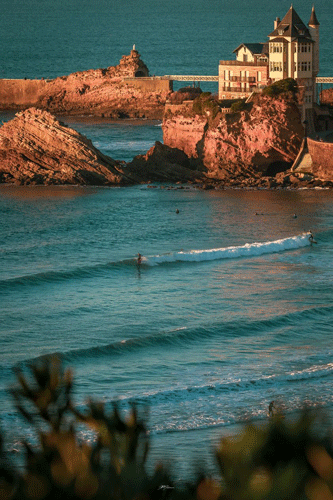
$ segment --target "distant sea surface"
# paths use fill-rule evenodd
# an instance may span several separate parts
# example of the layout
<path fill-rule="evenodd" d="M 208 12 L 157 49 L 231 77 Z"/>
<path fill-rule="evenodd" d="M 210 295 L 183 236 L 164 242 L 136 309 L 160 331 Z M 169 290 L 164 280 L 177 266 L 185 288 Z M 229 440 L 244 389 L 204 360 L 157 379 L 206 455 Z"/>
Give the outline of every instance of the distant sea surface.
<path fill-rule="evenodd" d="M 0 424 L 5 433 L 7 450 L 16 450 L 23 435 L 35 444 L 36 438 L 17 415 L 7 390 L 14 380 L 13 367 L 56 352 L 75 373 L 75 403 L 82 408 L 88 396 L 103 400 L 109 408 L 116 400 L 125 412 L 133 401 L 148 414 L 148 425 L 152 442 L 151 463 L 160 459 L 173 463 L 175 476 L 186 478 L 199 455 L 211 471 L 215 468 L 210 453 L 211 445 L 250 419 L 265 423 L 269 401 L 274 400 L 291 416 L 305 404 L 331 412 L 333 403 L 332 285 L 333 281 L 333 194 L 328 190 L 270 191 L 225 190 L 211 191 L 141 186 L 124 188 L 30 187 L 0 186 Z M 1 78 L 51 78 L 82 70 L 113 65 L 135 45 L 152 74 L 217 74 L 219 59 L 233 59 L 232 52 L 240 43 L 266 41 L 276 16 L 284 17 L 290 2 L 255 1 L 223 2 L 142 0 L 138 2 L 67 0 L 3 0 L 0 22 L 1 39 L 0 74 Z M 156 140 L 163 140 L 160 122 L 112 122 L 61 117 L 67 123 L 91 139 L 96 147 L 113 158 L 127 161 L 149 149 Z M 330 60 L 332 3 L 320 0 L 314 5 L 321 25 L 321 75 L 330 77 Z M 304 22 L 309 20 L 312 4 L 292 3 Z M 311 229 L 318 243 L 311 246 L 306 232 Z M 144 255 L 140 268 L 135 261 L 138 251 Z M 13 115 L 1 114 L 3 122 Z"/>

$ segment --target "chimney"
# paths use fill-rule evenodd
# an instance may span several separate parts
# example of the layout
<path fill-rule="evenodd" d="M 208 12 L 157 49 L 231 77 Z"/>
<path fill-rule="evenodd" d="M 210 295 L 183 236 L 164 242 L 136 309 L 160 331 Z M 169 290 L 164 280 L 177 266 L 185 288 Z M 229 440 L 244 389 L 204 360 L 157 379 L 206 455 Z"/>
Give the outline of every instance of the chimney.
<path fill-rule="evenodd" d="M 280 18 L 278 16 L 274 22 L 274 29 L 278 29 L 277 28 L 280 22 Z"/>

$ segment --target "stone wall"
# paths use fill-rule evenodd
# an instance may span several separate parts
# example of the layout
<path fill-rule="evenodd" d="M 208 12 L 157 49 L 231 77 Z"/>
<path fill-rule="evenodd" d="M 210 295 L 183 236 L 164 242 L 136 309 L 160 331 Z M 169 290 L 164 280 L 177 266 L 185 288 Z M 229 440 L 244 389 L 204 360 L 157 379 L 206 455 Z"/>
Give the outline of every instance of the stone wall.
<path fill-rule="evenodd" d="M 193 106 L 193 100 L 189 100 L 191 101 L 184 101 L 180 104 L 175 104 L 168 102 L 166 102 L 165 107 L 165 112 L 166 114 L 169 110 L 172 114 L 181 113 L 187 113 L 187 112 L 192 110 Z"/>
<path fill-rule="evenodd" d="M 313 164 L 313 174 L 317 177 L 323 180 L 331 180 L 333 177 L 333 143 L 319 141 L 307 138 L 308 150 L 311 156 Z"/>
<path fill-rule="evenodd" d="M 140 77 L 138 78 L 128 78 L 124 79 L 125 84 L 127 82 L 142 90 L 144 92 L 168 92 L 173 90 L 173 82 L 165 78 L 151 77 L 144 78 Z"/>
<path fill-rule="evenodd" d="M 36 105 L 41 92 L 43 91 L 48 81 L 42 80 L 18 79 L 14 80 L 6 79 L 2 79 L 0 82 L 0 109 L 17 108 L 24 106 L 30 107 Z"/>

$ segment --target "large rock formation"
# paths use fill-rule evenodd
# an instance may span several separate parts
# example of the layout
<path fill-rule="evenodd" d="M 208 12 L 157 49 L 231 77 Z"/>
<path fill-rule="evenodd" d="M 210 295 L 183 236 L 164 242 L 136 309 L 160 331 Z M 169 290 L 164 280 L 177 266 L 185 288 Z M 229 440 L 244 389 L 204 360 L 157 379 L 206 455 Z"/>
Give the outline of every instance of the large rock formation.
<path fill-rule="evenodd" d="M 286 169 L 291 165 L 299 150 L 304 132 L 297 104 L 291 95 L 274 98 L 262 95 L 256 95 L 250 104 L 241 104 L 239 111 L 225 114 L 219 109 L 218 104 L 204 96 L 195 101 L 191 110 L 187 107 L 183 114 L 177 109 L 177 113 L 172 113 L 172 105 L 165 115 L 163 122 L 163 140 L 166 145 L 183 150 L 188 156 L 200 160 L 207 171 L 207 177 L 222 180 L 234 177 L 257 175 L 270 175 Z"/>
<path fill-rule="evenodd" d="M 33 184 L 61 184 L 98 185 L 106 186 L 136 184 L 144 182 L 183 182 L 194 181 L 202 179 L 202 173 L 192 170 L 188 157 L 181 151 L 169 148 L 157 142 L 155 146 L 149 150 L 147 154 L 137 156 L 129 165 L 116 161 L 97 150 L 88 139 L 58 120 L 48 112 L 32 108 L 17 114 L 14 119 L 4 124 L 0 129 L 0 183 Z"/>
<path fill-rule="evenodd" d="M 172 148 L 157 141 L 153 147 L 148 151 L 146 155 L 137 155 L 127 166 L 125 172 L 129 175 L 138 178 L 143 182 L 169 182 L 173 183 L 182 182 L 202 182 L 206 176 L 201 172 L 196 170 L 195 166 L 184 152 L 176 148 Z"/>
<path fill-rule="evenodd" d="M 56 114 L 71 115 L 85 114 L 115 118 L 122 118 L 126 117 L 160 119 L 163 115 L 165 101 L 170 89 L 170 82 L 166 80 L 154 80 L 146 81 L 139 78 L 143 76 L 148 76 L 148 69 L 141 59 L 137 51 L 133 49 L 129 56 L 123 56 L 119 65 L 106 68 L 74 73 L 68 76 L 59 77 L 53 80 L 0 80 L 0 109 L 25 109 L 32 106 L 49 111 Z"/>
<path fill-rule="evenodd" d="M 47 112 L 32 108 L 16 115 L 14 119 L 4 124 L 0 129 L 0 182 L 5 183 L 28 184 L 55 184 L 110 185 L 126 184 L 132 182 L 123 172 L 122 165 L 99 152 L 87 138 L 60 122 L 52 115 Z"/>

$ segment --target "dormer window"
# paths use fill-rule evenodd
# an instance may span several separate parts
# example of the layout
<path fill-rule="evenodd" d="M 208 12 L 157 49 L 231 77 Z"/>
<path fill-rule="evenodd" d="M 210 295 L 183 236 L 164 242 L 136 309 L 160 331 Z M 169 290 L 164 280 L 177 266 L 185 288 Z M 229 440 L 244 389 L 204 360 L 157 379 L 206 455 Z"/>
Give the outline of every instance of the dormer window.
<path fill-rule="evenodd" d="M 283 29 L 279 29 L 278 32 L 279 35 L 283 35 L 284 31 Z"/>

